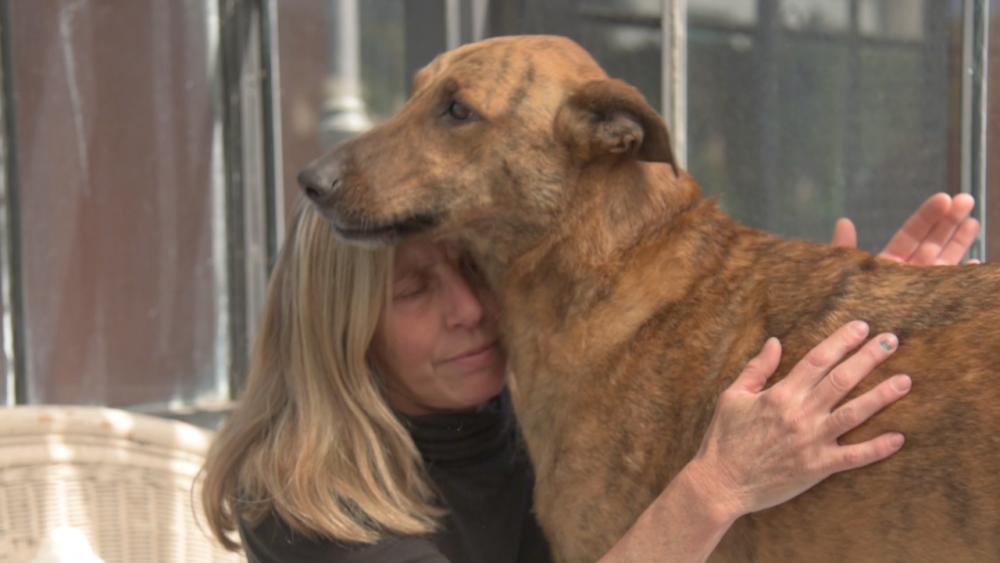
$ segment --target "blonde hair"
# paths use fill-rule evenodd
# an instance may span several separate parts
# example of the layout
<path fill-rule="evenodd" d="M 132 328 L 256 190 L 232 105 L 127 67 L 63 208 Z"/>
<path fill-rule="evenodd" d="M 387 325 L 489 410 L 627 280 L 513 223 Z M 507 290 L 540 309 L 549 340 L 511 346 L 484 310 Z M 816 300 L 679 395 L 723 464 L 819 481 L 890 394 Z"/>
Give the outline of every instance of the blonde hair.
<path fill-rule="evenodd" d="M 380 314 L 389 296 L 393 254 L 392 248 L 366 249 L 337 242 L 326 221 L 307 205 L 300 205 L 270 280 L 264 314 L 252 354 L 246 388 L 237 406 L 217 435 L 204 466 L 203 503 L 211 532 L 228 550 L 240 547 L 228 534 L 238 529 L 240 519 L 255 527 L 271 510 L 294 530 L 309 538 L 325 537 L 349 542 L 372 543 L 388 535 L 417 535 L 432 532 L 442 511 L 434 503 L 434 494 L 413 439 L 388 406 L 367 355 Z"/>

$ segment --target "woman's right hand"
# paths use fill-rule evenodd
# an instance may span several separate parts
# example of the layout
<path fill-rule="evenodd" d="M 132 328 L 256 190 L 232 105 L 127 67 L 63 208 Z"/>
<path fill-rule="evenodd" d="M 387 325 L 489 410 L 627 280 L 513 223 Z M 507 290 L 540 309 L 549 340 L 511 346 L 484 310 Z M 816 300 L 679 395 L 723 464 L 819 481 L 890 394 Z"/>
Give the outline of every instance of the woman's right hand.
<path fill-rule="evenodd" d="M 898 374 L 841 406 L 837 406 L 852 389 L 897 348 L 898 342 L 893 334 L 882 334 L 870 340 L 856 352 L 844 359 L 862 344 L 868 335 L 868 325 L 862 322 L 854 322 L 844 326 L 814 348 L 792 369 L 786 378 L 764 390 L 765 385 L 778 366 L 782 350 L 777 339 L 769 339 L 759 354 L 749 362 L 741 374 L 721 396 L 712 421 L 698 454 L 685 469 L 689 477 L 707 494 L 720 503 L 719 509 L 731 519 L 780 504 L 800 494 L 834 473 L 864 466 L 889 457 L 902 447 L 903 435 L 896 433 L 887 433 L 866 442 L 852 445 L 839 445 L 838 438 L 906 394 L 912 385 L 908 376 Z"/>

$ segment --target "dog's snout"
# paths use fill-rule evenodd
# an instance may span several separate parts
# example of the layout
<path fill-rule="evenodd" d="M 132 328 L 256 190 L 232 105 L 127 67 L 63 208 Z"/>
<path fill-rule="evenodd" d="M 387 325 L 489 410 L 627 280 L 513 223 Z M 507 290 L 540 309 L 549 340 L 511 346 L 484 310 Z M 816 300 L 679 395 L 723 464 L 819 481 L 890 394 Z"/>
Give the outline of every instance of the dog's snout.
<path fill-rule="evenodd" d="M 324 172 L 314 167 L 307 167 L 298 174 L 297 181 L 307 197 L 315 203 L 319 204 L 328 200 L 334 193 L 340 183 L 340 178 Z"/>

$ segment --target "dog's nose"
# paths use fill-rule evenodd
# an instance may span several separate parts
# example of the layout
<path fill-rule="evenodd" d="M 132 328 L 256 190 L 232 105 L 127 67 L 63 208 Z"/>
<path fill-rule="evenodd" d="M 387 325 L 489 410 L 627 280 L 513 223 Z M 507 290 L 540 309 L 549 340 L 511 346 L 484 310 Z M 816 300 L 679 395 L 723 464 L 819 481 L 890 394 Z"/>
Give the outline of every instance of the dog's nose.
<path fill-rule="evenodd" d="M 316 204 L 320 204 L 328 200 L 333 194 L 340 183 L 340 179 L 324 173 L 316 167 L 310 166 L 301 171 L 297 177 L 297 181 L 307 197 Z"/>

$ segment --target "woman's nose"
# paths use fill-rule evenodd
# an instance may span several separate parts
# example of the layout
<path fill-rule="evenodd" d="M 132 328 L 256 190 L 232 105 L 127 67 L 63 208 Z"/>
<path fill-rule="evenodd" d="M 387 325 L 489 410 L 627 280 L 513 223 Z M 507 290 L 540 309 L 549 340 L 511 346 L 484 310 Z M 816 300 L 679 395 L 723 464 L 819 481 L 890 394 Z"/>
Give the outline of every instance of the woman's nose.
<path fill-rule="evenodd" d="M 476 326 L 483 320 L 484 308 L 478 293 L 458 270 L 449 273 L 447 282 L 448 290 L 445 294 L 448 301 L 446 310 L 448 325 L 453 326 Z"/>

